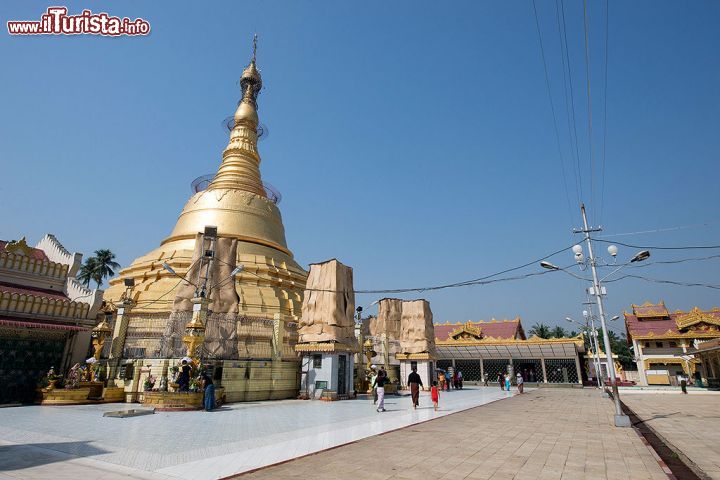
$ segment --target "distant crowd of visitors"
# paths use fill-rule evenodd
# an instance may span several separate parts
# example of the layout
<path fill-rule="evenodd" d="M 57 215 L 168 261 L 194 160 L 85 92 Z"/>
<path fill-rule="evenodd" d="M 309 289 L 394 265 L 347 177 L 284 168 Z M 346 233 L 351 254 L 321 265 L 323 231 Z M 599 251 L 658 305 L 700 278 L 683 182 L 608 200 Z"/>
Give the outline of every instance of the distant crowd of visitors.
<path fill-rule="evenodd" d="M 440 391 L 463 390 L 463 373 L 450 366 L 447 370 L 437 369 L 437 380 L 432 382 L 430 389 L 431 397 L 435 411 L 439 408 Z M 385 412 L 385 386 L 391 382 L 384 368 L 378 368 L 372 364 L 369 379 L 373 397 L 373 403 L 376 407 L 377 412 Z M 417 367 L 413 367 L 407 379 L 407 384 L 410 390 L 412 406 L 416 410 L 419 406 L 420 391 L 424 388 L 422 379 L 417 371 Z M 499 373 L 496 379 L 502 391 L 510 391 L 512 386 L 512 379 L 509 373 Z M 519 372 L 515 375 L 515 383 L 518 393 L 523 394 L 525 380 L 524 375 Z M 488 386 L 490 379 L 486 372 L 483 376 L 484 386 Z"/>
<path fill-rule="evenodd" d="M 453 388 L 457 390 L 463 388 L 463 378 L 461 370 L 454 371 L 456 370 L 451 366 L 446 371 L 438 370 L 438 382 L 440 390 L 449 390 Z"/>

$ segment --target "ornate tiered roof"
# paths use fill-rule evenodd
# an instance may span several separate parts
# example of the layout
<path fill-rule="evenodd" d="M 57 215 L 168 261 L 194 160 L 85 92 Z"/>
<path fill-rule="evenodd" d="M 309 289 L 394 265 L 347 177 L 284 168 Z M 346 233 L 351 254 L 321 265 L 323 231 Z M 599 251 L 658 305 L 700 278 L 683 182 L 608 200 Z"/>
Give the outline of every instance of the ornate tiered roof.
<path fill-rule="evenodd" d="M 0 251 L 5 251 L 11 253 L 19 253 L 22 255 L 30 257 L 36 260 L 47 261 L 48 259 L 44 251 L 37 248 L 34 248 L 27 245 L 25 237 L 24 237 L 16 241 L 6 241 L 0 240 Z"/>
<path fill-rule="evenodd" d="M 452 323 L 448 322 L 434 325 L 436 341 L 445 341 L 451 339 L 455 339 L 473 337 L 478 340 L 510 340 L 517 339 L 524 340 L 525 336 L 520 319 L 519 317 L 512 320 L 499 320 L 493 319 L 490 321 L 468 321 L 464 323 L 460 322 Z"/>
<path fill-rule="evenodd" d="M 633 313 L 624 312 L 628 340 L 637 339 L 684 338 L 711 338 L 720 337 L 720 309 L 716 307 L 708 311 L 704 311 L 696 307 L 688 311 L 677 310 L 671 314 L 662 301 L 657 304 L 647 302 L 641 305 L 632 305 Z"/>

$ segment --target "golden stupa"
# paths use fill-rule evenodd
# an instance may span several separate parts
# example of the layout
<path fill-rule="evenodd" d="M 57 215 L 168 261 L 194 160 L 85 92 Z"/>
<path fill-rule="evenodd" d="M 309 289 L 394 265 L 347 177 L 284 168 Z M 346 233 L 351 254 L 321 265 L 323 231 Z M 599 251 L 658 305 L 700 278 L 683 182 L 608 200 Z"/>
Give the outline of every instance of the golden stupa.
<path fill-rule="evenodd" d="M 133 278 L 136 284 L 131 291 L 134 312 L 170 312 L 179 278 L 163 268 L 162 262 L 166 263 L 180 276 L 184 276 L 190 266 L 197 234 L 207 226 L 218 226 L 218 236 L 238 239 L 237 262 L 245 268 L 236 278 L 235 283 L 240 300 L 240 313 L 251 316 L 272 318 L 278 312 L 284 319 L 295 320 L 300 317 L 303 293 L 308 273 L 298 265 L 287 245 L 281 215 L 273 195 L 269 195 L 262 183 L 259 167 L 257 97 L 262 85 L 261 73 L 256 67 L 254 47 L 252 60 L 243 72 L 240 80 L 242 99 L 234 115 L 229 142 L 223 153 L 220 167 L 206 189 L 195 193 L 185 205 L 171 234 L 153 251 L 135 260 L 111 281 L 103 299 L 115 303 L 120 301 L 126 290 L 124 279 Z"/>

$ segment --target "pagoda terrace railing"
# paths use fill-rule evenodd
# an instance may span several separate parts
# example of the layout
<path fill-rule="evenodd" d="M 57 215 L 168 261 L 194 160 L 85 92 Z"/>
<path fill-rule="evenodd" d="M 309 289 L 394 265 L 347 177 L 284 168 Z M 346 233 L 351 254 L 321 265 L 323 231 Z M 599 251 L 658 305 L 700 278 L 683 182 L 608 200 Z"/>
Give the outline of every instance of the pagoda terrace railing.
<path fill-rule="evenodd" d="M 205 340 L 199 353 L 202 358 L 210 360 L 270 359 L 273 355 L 274 320 L 242 315 L 210 312 L 206 320 Z M 192 320 L 192 312 L 177 312 L 170 314 L 129 314 L 128 319 L 128 329 L 123 354 L 123 358 L 178 358 L 185 355 L 186 347 L 182 340 L 185 334 L 185 325 Z M 281 352 L 283 359 L 297 359 L 294 347 L 298 338 L 298 324 L 294 322 L 285 322 Z"/>

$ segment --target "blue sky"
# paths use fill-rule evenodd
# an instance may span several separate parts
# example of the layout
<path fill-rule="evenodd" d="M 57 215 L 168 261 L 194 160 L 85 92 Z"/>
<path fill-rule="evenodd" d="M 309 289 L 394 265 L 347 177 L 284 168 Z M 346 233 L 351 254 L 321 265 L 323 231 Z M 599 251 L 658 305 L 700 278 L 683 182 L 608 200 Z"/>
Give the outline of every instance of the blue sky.
<path fill-rule="evenodd" d="M 452 7 L 434 2 L 213 2 L 211 8 L 195 2 L 69 2 L 70 14 L 86 8 L 150 21 L 153 32 L 147 37 L 13 37 L 1 33 L 0 114 L 0 239 L 26 237 L 33 242 L 50 231 L 73 251 L 114 250 L 122 266 L 157 246 L 170 232 L 197 176 L 216 171 L 227 137 L 220 121 L 232 113 L 239 96 L 238 77 L 250 58 L 252 33 L 260 34 L 258 60 L 264 79 L 259 115 L 271 133 L 260 145 L 263 177 L 283 193 L 281 208 L 290 248 L 302 265 L 335 257 L 354 268 L 356 289 L 423 287 L 476 278 L 522 264 L 573 244 L 572 228 L 579 225 L 577 171 L 593 224 L 602 224 L 607 235 L 685 226 L 689 228 L 607 238 L 635 245 L 720 245 L 719 173 L 720 37 L 720 2 L 609 1 L 607 119 L 604 123 L 605 2 L 589 1 L 589 49 L 595 171 L 591 174 L 589 144 L 582 3 L 564 1 L 578 144 L 577 170 L 567 114 L 555 2 L 536 1 L 565 168 L 561 169 L 532 2 L 453 2 Z M 518 281 L 407 295 L 429 298 L 437 321 L 522 317 L 527 329 L 536 321 L 565 325 L 564 316 L 580 316 L 584 284 L 561 272 Z M 632 303 L 665 300 L 670 309 L 720 306 L 717 290 L 627 279 L 608 284 L 607 310 L 616 315 Z M 628 273 L 672 281 L 720 284 L 718 259 L 646 266 Z M 0 4 L 1 20 L 37 20 L 50 4 L 25 0 Z M 719 255 L 719 250 L 652 251 L 651 262 Z M 570 252 L 551 258 L 558 265 L 573 264 Z M 619 258 L 628 259 L 638 250 L 621 246 Z M 378 295 L 360 295 L 358 303 L 368 306 Z M 605 137 L 604 196 L 600 168 Z M 533 265 L 518 273 L 540 271 Z"/>

